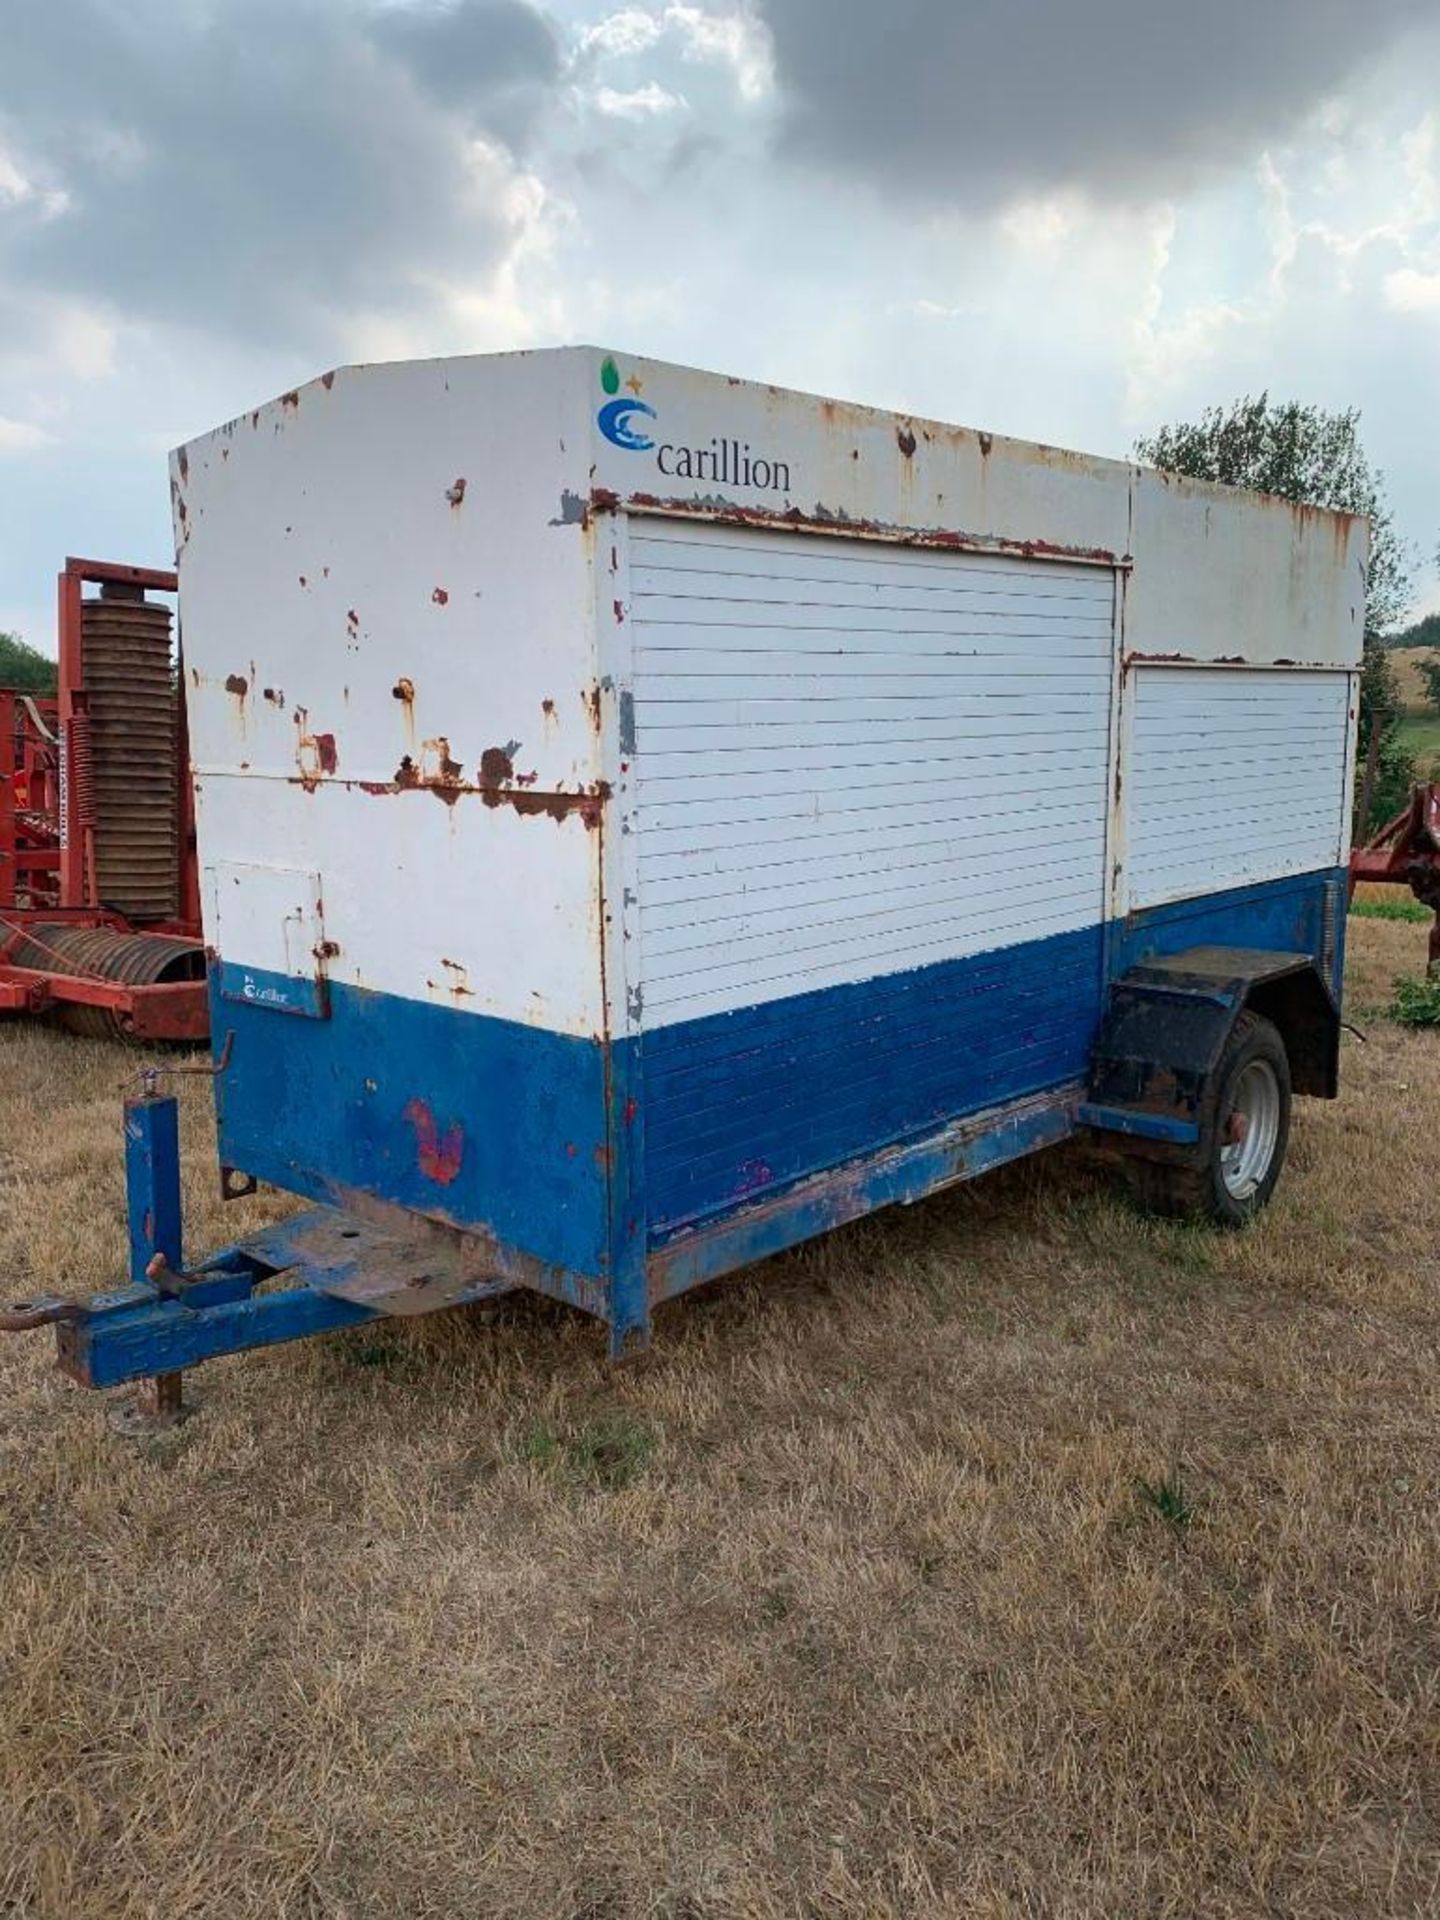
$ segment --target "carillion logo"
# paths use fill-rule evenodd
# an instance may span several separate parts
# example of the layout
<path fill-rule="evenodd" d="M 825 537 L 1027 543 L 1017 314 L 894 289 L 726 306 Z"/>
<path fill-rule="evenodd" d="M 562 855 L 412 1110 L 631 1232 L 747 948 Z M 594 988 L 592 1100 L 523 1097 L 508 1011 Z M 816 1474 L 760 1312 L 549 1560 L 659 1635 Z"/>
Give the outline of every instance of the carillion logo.
<path fill-rule="evenodd" d="M 789 462 L 755 455 L 747 441 L 714 437 L 705 445 L 689 445 L 667 441 L 658 443 L 643 423 L 659 419 L 655 408 L 640 398 L 643 383 L 632 375 L 621 392 L 620 372 L 613 358 L 607 357 L 601 367 L 600 382 L 607 397 L 595 416 L 601 432 L 613 445 L 633 453 L 654 452 L 656 468 L 667 478 L 701 480 L 787 494 L 791 486 Z"/>
<path fill-rule="evenodd" d="M 629 451 L 648 451 L 656 444 L 642 429 L 638 430 L 631 424 L 636 415 L 656 419 L 655 409 L 639 398 L 640 382 L 632 376 L 629 395 L 621 395 L 619 371 L 613 358 L 607 358 L 601 368 L 601 385 L 609 397 L 599 410 L 597 418 L 601 431 L 614 444 Z"/>

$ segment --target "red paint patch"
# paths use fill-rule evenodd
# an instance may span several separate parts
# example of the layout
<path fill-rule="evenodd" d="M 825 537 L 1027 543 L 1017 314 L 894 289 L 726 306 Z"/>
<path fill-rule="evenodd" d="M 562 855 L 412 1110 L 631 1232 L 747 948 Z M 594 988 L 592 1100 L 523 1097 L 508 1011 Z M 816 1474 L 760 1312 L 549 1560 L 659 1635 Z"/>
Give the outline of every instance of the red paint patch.
<path fill-rule="evenodd" d="M 404 1109 L 404 1116 L 416 1132 L 419 1167 L 424 1176 L 442 1186 L 451 1184 L 459 1172 L 463 1151 L 463 1129 L 459 1123 L 452 1123 L 441 1136 L 432 1111 L 427 1103 L 417 1097 L 411 1100 Z"/>

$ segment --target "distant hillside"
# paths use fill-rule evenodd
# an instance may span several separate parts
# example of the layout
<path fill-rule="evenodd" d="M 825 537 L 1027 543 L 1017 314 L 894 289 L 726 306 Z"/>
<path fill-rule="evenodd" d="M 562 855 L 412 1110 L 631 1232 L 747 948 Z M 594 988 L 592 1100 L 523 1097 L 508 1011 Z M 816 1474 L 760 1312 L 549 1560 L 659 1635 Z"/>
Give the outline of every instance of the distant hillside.
<path fill-rule="evenodd" d="M 1430 710 L 1426 686 L 1421 674 L 1421 664 L 1432 657 L 1432 647 L 1421 644 L 1392 649 L 1390 655 L 1399 687 L 1401 707 L 1405 710 L 1411 712 Z M 1440 633 L 1436 634 L 1435 646 L 1440 647 Z"/>
<path fill-rule="evenodd" d="M 1383 643 L 1386 648 L 1392 650 L 1410 649 L 1420 647 L 1440 647 L 1440 612 L 1436 612 L 1413 624 L 1384 637 Z"/>

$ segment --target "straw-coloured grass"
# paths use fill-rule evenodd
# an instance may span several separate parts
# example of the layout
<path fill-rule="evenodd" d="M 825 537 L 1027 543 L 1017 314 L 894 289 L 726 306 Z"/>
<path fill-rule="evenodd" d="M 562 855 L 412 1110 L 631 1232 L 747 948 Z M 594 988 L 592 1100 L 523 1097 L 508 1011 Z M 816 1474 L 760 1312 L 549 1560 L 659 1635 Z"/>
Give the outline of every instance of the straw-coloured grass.
<path fill-rule="evenodd" d="M 791 1916 L 1425 1915 L 1440 1911 L 1440 1568 L 1436 1431 L 1440 1429 L 1440 1037 L 1387 1020 L 1394 975 L 1422 969 L 1425 927 L 1356 919 L 1344 1098 L 1299 1109 L 1289 1170 L 1268 1218 L 1239 1237 L 1145 1221 L 1071 1149 L 855 1228 L 665 1309 L 649 1356 L 612 1371 L 598 1328 L 531 1297 L 218 1363 L 193 1377 L 198 1413 L 174 1434 L 138 1445 L 110 1433 L 101 1406 L 50 1371 L 47 1335 L 0 1341 L 0 1913 L 81 1917 L 535 1916 L 535 1920 L 790 1920 Z M 122 1242 L 117 1106 L 128 1057 L 29 1029 L 0 1029 L 0 1264 L 4 1293 L 95 1284 L 119 1270 Z M 222 1208 L 212 1195 L 203 1081 L 184 1090 L 194 1244 L 233 1238 L 275 1201 Z"/>

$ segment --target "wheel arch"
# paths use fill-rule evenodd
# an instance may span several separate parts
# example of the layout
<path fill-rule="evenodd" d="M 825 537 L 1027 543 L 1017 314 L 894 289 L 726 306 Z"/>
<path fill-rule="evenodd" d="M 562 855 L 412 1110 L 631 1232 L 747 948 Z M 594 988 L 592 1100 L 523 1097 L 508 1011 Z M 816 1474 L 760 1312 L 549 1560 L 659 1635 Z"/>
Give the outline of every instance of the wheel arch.
<path fill-rule="evenodd" d="M 1126 1137 L 1131 1151 L 1170 1156 L 1198 1148 L 1213 1078 L 1238 1018 L 1249 1011 L 1273 1023 L 1285 1047 L 1294 1092 L 1332 1098 L 1338 1090 L 1339 1011 L 1312 955 L 1236 948 L 1199 947 L 1136 964 L 1111 984 L 1092 1056 L 1088 1093 L 1078 1118 L 1098 1131 Z"/>

